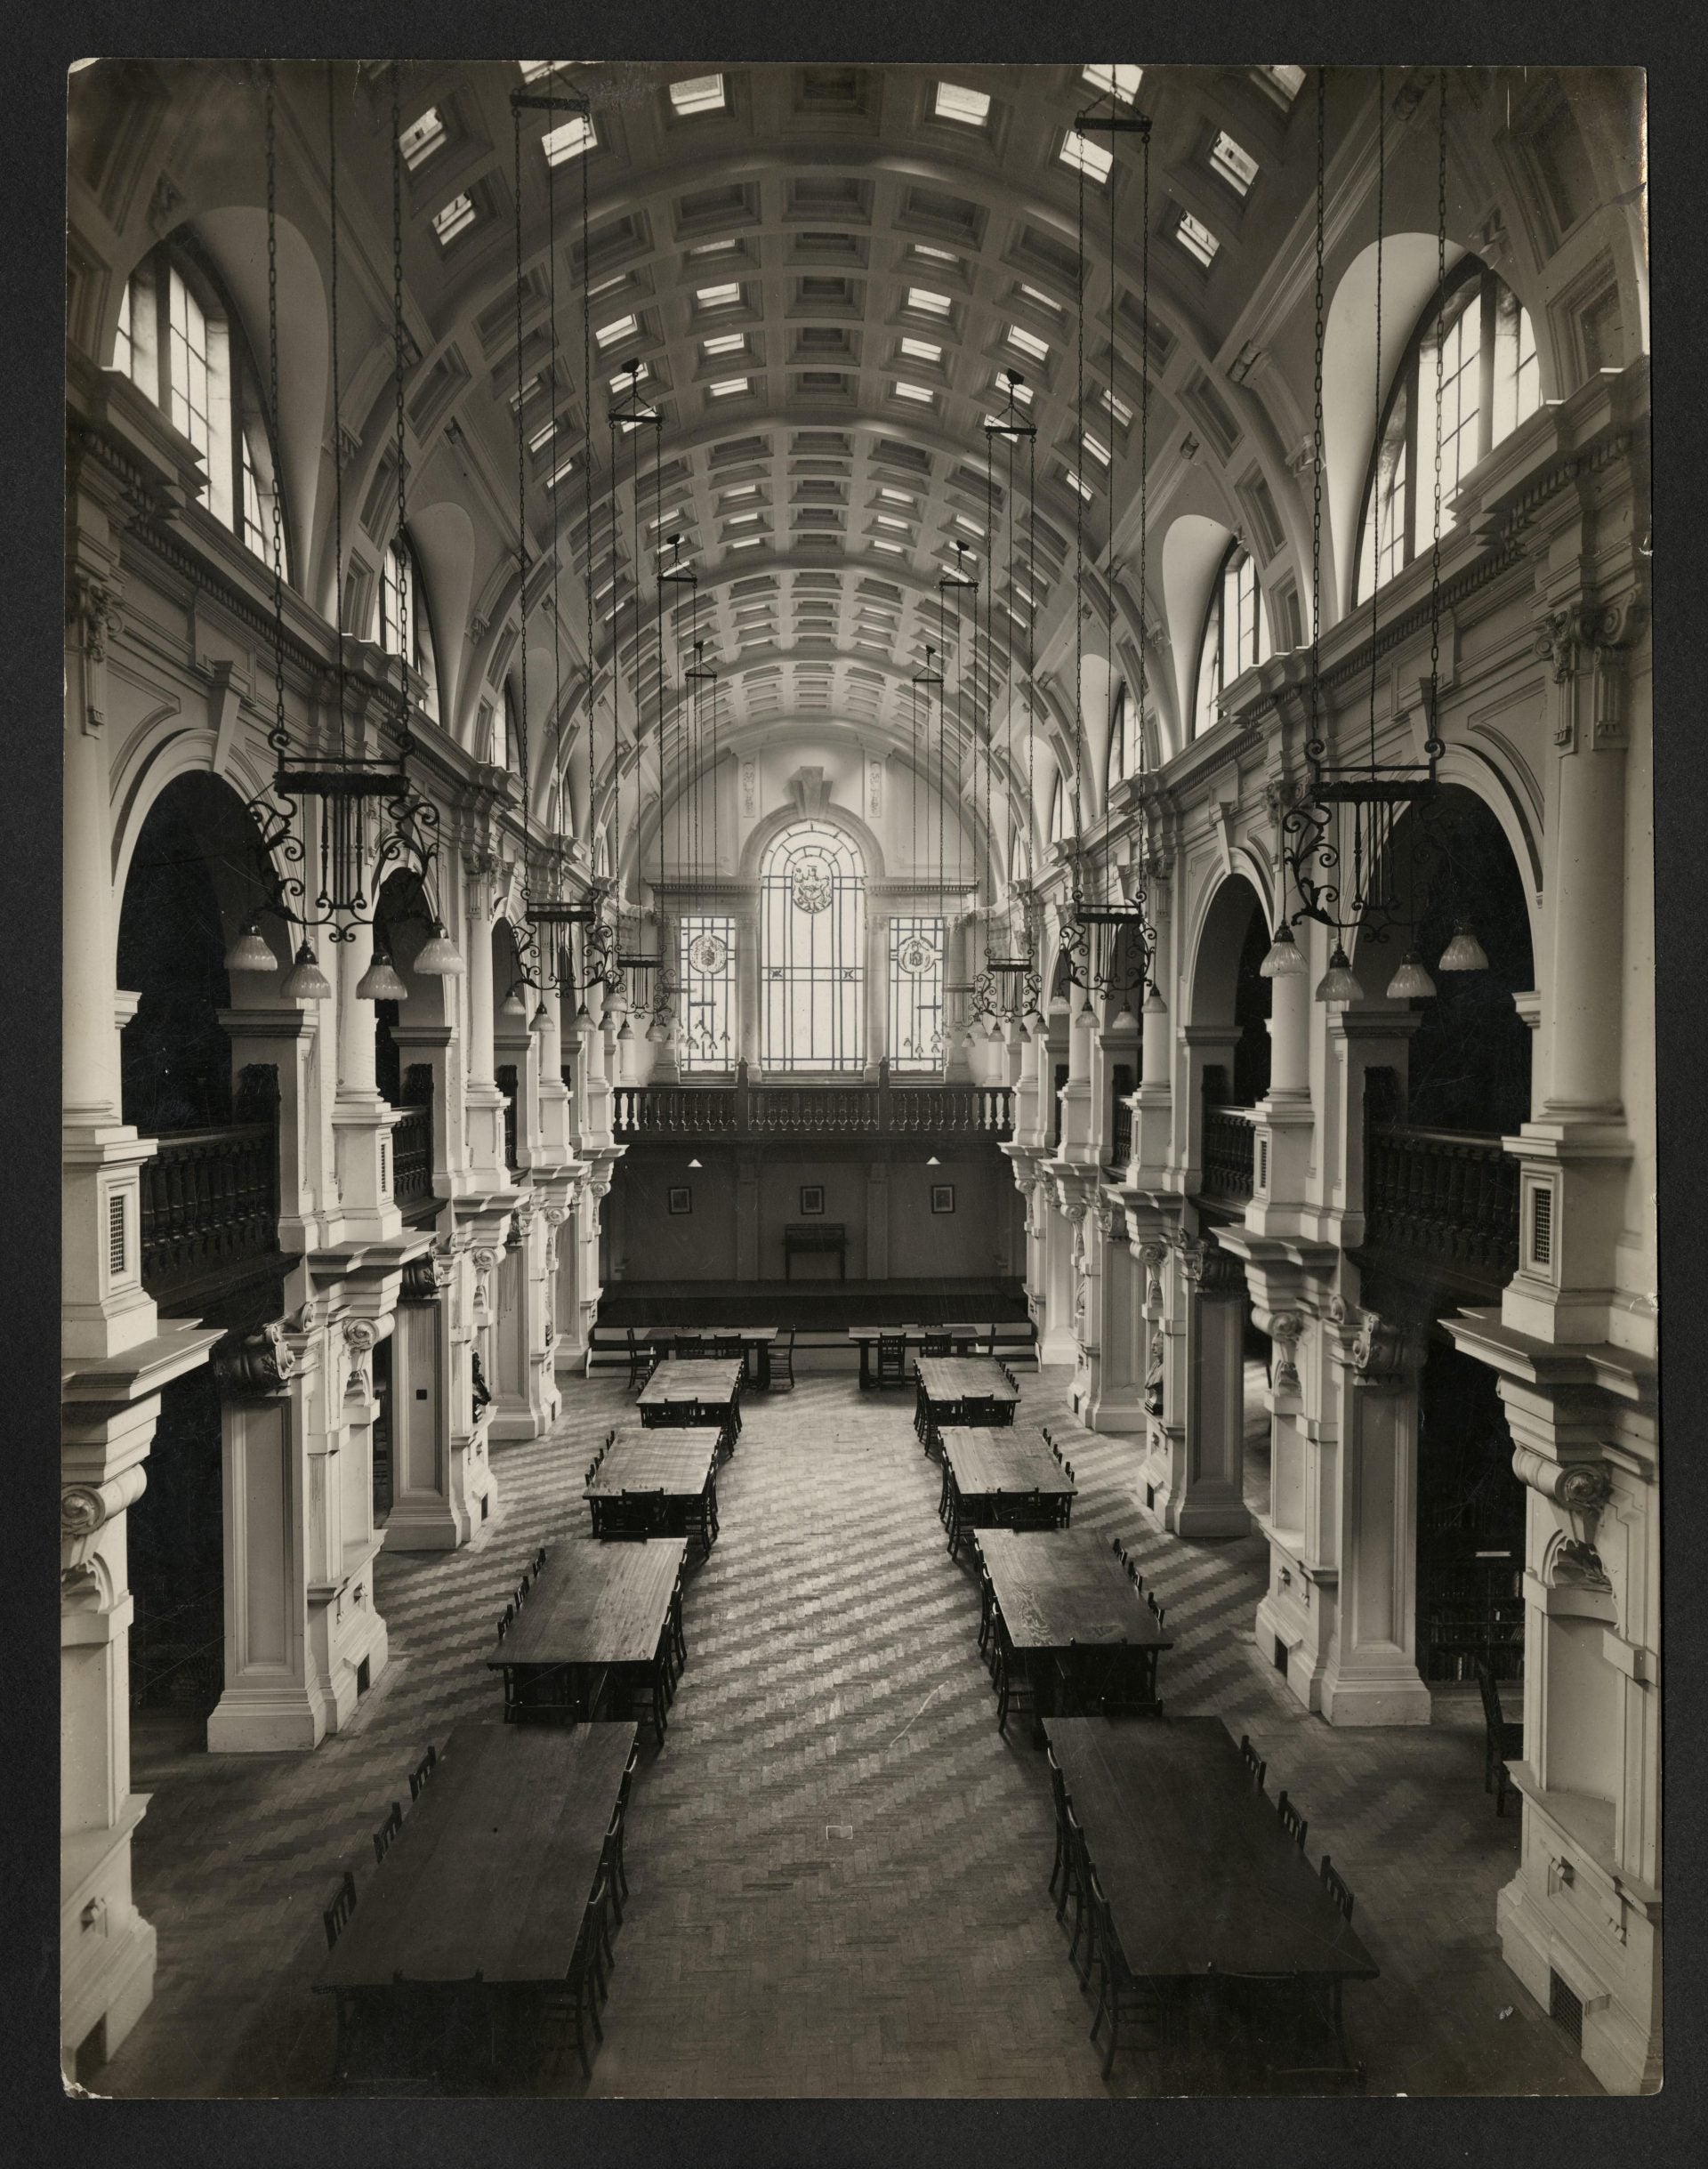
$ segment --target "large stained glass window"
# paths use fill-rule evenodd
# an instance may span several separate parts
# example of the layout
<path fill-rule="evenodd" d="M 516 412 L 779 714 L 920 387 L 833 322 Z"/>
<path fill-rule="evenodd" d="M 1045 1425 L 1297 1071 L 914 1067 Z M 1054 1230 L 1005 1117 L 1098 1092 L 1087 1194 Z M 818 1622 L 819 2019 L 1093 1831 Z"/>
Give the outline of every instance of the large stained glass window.
<path fill-rule="evenodd" d="M 888 1042 L 890 1070 L 903 1073 L 938 1072 L 944 1060 L 944 962 L 946 922 L 940 917 L 896 916 L 890 923 Z"/>
<path fill-rule="evenodd" d="M 735 927 L 733 918 L 693 915 L 681 919 L 679 936 L 680 1064 L 682 1072 L 729 1071 L 736 1067 L 736 1001 Z"/>
<path fill-rule="evenodd" d="M 863 858 L 852 839 L 828 823 L 809 818 L 791 825 L 772 842 L 761 870 L 761 1060 L 769 1070 L 850 1071 L 865 1066 L 865 911 Z"/>

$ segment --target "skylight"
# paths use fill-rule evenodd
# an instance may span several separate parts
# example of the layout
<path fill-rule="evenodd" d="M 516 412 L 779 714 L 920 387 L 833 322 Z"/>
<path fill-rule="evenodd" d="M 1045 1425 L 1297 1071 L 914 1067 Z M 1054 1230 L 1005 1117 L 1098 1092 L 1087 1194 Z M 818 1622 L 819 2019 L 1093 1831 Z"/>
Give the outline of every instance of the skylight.
<path fill-rule="evenodd" d="M 1042 361 L 1047 359 L 1051 351 L 1048 343 L 1020 325 L 1010 323 L 1006 335 L 1008 343 L 1033 359 Z"/>
<path fill-rule="evenodd" d="M 904 337 L 900 343 L 901 351 L 908 357 L 935 365 L 941 361 L 943 349 L 936 343 L 912 337 Z"/>
<path fill-rule="evenodd" d="M 1206 226 L 1189 213 L 1182 211 L 1176 230 L 1176 238 L 1192 256 L 1204 266 L 1210 266 L 1220 247 L 1219 238 Z"/>
<path fill-rule="evenodd" d="M 1062 304 L 1047 294 L 1022 281 L 1019 289 L 1020 294 L 1034 303 L 1058 317 L 1061 316 L 1064 312 Z"/>
<path fill-rule="evenodd" d="M 636 362 L 632 368 L 627 368 L 608 379 L 609 388 L 614 395 L 621 393 L 632 385 L 646 379 L 650 375 L 649 364 L 644 359 Z"/>
<path fill-rule="evenodd" d="M 638 330 L 638 320 L 632 312 L 597 329 L 595 333 L 596 343 L 602 350 L 635 335 Z"/>
<path fill-rule="evenodd" d="M 879 496 L 885 502 L 905 505 L 911 510 L 915 509 L 915 500 L 906 493 L 889 486 L 880 488 Z"/>
<path fill-rule="evenodd" d="M 931 389 L 904 381 L 896 383 L 895 391 L 898 397 L 917 403 L 932 404 L 935 395 Z"/>
<path fill-rule="evenodd" d="M 1135 64 L 1091 64 L 1083 69 L 1083 79 L 1103 94 L 1115 96 L 1131 103 L 1136 97 L 1142 77 L 1142 68 Z"/>
<path fill-rule="evenodd" d="M 709 387 L 710 395 L 714 398 L 724 398 L 744 394 L 750 390 L 750 379 L 745 375 L 721 380 L 713 383 Z"/>
<path fill-rule="evenodd" d="M 684 117 L 724 109 L 727 105 L 723 75 L 720 72 L 672 83 L 669 90 L 670 101 L 675 111 Z"/>
<path fill-rule="evenodd" d="M 759 546 L 768 538 L 763 536 L 743 536 L 733 540 L 727 545 L 731 549 L 744 549 Z"/>
<path fill-rule="evenodd" d="M 725 238 L 696 245 L 690 247 L 688 253 L 690 257 L 705 257 L 735 252 L 740 245 L 734 238 Z"/>
<path fill-rule="evenodd" d="M 1109 449 L 1092 432 L 1086 431 L 1082 433 L 1082 442 L 1084 448 L 1101 466 L 1107 468 L 1110 462 Z"/>
<path fill-rule="evenodd" d="M 919 312 L 939 317 L 947 317 L 952 306 L 950 297 L 931 289 L 911 286 L 907 289 L 906 308 Z"/>
<path fill-rule="evenodd" d="M 726 282 L 697 290 L 696 298 L 698 306 L 704 310 L 713 310 L 738 304 L 741 299 L 741 287 L 738 282 Z"/>
<path fill-rule="evenodd" d="M 588 300 L 597 299 L 606 294 L 624 287 L 628 282 L 627 273 L 618 273 L 600 282 L 589 289 Z"/>
<path fill-rule="evenodd" d="M 574 463 L 572 458 L 565 457 L 545 479 L 545 488 L 553 488 L 574 471 Z"/>
<path fill-rule="evenodd" d="M 1011 385 L 1005 376 L 1000 376 L 990 388 L 993 395 L 1005 397 L 1011 391 L 1018 404 L 1029 407 L 1034 398 L 1033 389 L 1023 381 Z"/>
<path fill-rule="evenodd" d="M 557 70 L 573 68 L 584 63 L 564 60 L 520 60 L 519 65 L 524 84 L 531 85 Z"/>
<path fill-rule="evenodd" d="M 435 232 L 441 245 L 447 245 L 475 222 L 476 213 L 471 198 L 465 192 L 458 195 L 434 214 L 431 222 Z"/>
<path fill-rule="evenodd" d="M 759 511 L 750 510 L 729 516 L 727 524 L 733 528 L 745 527 L 760 522 L 763 516 Z"/>
<path fill-rule="evenodd" d="M 438 108 L 429 109 L 399 135 L 399 146 L 406 165 L 413 172 L 447 141 L 447 133 Z"/>
<path fill-rule="evenodd" d="M 981 127 L 987 120 L 992 101 L 987 93 L 972 89 L 940 81 L 936 85 L 933 110 L 935 117 Z"/>
<path fill-rule="evenodd" d="M 1066 135 L 1059 155 L 1060 161 L 1084 172 L 1087 177 L 1100 185 L 1107 182 L 1113 165 L 1113 154 L 1109 149 L 1092 137 L 1081 135 L 1070 128 Z"/>
<path fill-rule="evenodd" d="M 703 351 L 709 356 L 721 356 L 742 351 L 746 346 L 745 334 L 735 333 L 702 340 Z"/>
<path fill-rule="evenodd" d="M 1217 136 L 1211 149 L 1210 161 L 1213 169 L 1242 196 L 1247 193 L 1258 172 L 1258 162 L 1223 130 Z"/>
<path fill-rule="evenodd" d="M 933 246 L 915 242 L 912 244 L 909 251 L 909 254 L 930 261 L 959 266 L 961 259 L 952 252 Z"/>
<path fill-rule="evenodd" d="M 542 139 L 542 146 L 548 163 L 554 166 L 596 147 L 598 140 L 590 116 L 576 114 L 561 125 L 546 133 Z"/>
<path fill-rule="evenodd" d="M 758 495 L 760 485 L 755 482 L 749 482 L 726 490 L 720 499 L 720 505 L 740 502 Z"/>
<path fill-rule="evenodd" d="M 1099 394 L 1106 409 L 1111 414 L 1118 427 L 1124 429 L 1131 424 L 1134 412 L 1129 404 L 1105 386 Z"/>
<path fill-rule="evenodd" d="M 1063 471 L 1066 479 L 1086 503 L 1092 501 L 1094 493 L 1074 468 L 1068 468 Z"/>
<path fill-rule="evenodd" d="M 963 513 L 956 512 L 954 516 L 955 524 L 981 539 L 985 537 L 986 530 L 982 525 Z"/>
<path fill-rule="evenodd" d="M 555 417 L 552 417 L 528 439 L 528 450 L 536 456 L 543 451 L 557 431 L 558 423 Z"/>
<path fill-rule="evenodd" d="M 909 522 L 894 514 L 880 512 L 875 516 L 877 524 L 893 531 L 906 533 L 911 531 Z"/>
<path fill-rule="evenodd" d="M 896 555 L 903 554 L 903 545 L 881 537 L 871 540 L 870 547 L 875 551 Z"/>
<path fill-rule="evenodd" d="M 1306 70 L 1302 66 L 1265 64 L 1253 71 L 1261 84 L 1285 109 L 1290 109 L 1304 83 Z"/>

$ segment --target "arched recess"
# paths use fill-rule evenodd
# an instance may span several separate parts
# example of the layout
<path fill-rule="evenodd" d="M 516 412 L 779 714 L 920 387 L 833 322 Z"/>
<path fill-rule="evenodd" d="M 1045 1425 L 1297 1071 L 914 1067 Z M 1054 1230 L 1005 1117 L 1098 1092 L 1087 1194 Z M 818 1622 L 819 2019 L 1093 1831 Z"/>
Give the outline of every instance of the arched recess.
<path fill-rule="evenodd" d="M 276 218 L 279 354 L 279 412 L 273 419 L 279 440 L 287 517 L 292 520 L 293 563 L 297 588 L 310 598 L 318 598 L 314 569 L 321 455 L 328 422 L 330 343 L 326 292 L 314 252 L 298 227 L 282 214 Z M 189 226 L 212 258 L 243 317 L 246 333 L 263 379 L 270 375 L 267 223 L 264 209 L 246 205 L 202 211 Z"/>
<path fill-rule="evenodd" d="M 438 718 L 444 728 L 466 744 L 466 718 L 463 715 L 464 667 L 475 555 L 475 532 L 470 514 L 459 504 L 444 500 L 408 509 L 408 534 L 426 604 L 426 628 L 432 648 L 439 681 Z"/>
<path fill-rule="evenodd" d="M 409 868 L 396 868 L 388 876 L 380 891 L 375 911 L 375 936 L 383 935 L 393 965 L 407 991 L 402 1001 L 383 1001 L 375 1004 L 375 1070 L 380 1093 L 393 1105 L 417 1105 L 431 1093 L 430 1071 L 423 1075 L 394 1034 L 399 1028 L 440 1028 L 455 1023 L 455 980 L 445 975 L 416 974 L 414 963 L 432 931 L 432 917 L 419 875 Z"/>
<path fill-rule="evenodd" d="M 1168 754 L 1180 753 L 1189 738 L 1200 640 L 1212 591 L 1220 567 L 1234 537 L 1229 525 L 1199 512 L 1187 512 L 1177 517 L 1168 528 L 1162 544 L 1162 578 L 1168 625 L 1178 727 Z"/>
<path fill-rule="evenodd" d="M 1420 1021 L 1407 1048 L 1403 1093 L 1406 1120 L 1417 1126 L 1500 1136 L 1516 1131 L 1530 1116 L 1532 1036 L 1512 998 L 1535 988 L 1529 893 L 1501 823 L 1479 796 L 1459 785 L 1443 784 L 1428 818 L 1410 810 L 1396 823 L 1390 859 L 1403 922 L 1382 940 L 1365 933 L 1352 949 L 1352 965 L 1369 1008 L 1415 1008 Z M 1437 988 L 1435 996 L 1413 1003 L 1390 1002 L 1385 991 L 1415 926 L 1415 947 Z M 1486 969 L 1443 972 L 1438 962 L 1461 918 L 1470 923 L 1488 959 Z"/>
<path fill-rule="evenodd" d="M 1249 875 L 1242 871 L 1221 879 L 1210 897 L 1200 924 L 1191 975 L 1188 1020 L 1192 1025 L 1222 1027 L 1231 1039 L 1227 1061 L 1206 1069 L 1205 1095 L 1236 1106 L 1251 1106 L 1268 1093 L 1269 1067 L 1270 984 L 1258 970 L 1269 945 L 1269 915 L 1263 898 Z"/>
<path fill-rule="evenodd" d="M 1336 284 L 1325 317 L 1324 353 L 1324 448 L 1326 547 L 1337 619 L 1350 608 L 1360 508 L 1380 409 L 1384 409 L 1419 312 L 1436 288 L 1438 244 L 1433 232 L 1391 233 L 1382 242 L 1380 260 L 1383 319 L 1382 379 L 1379 391 L 1375 380 L 1375 311 L 1378 249 L 1374 240 L 1351 260 Z M 1466 253 L 1458 244 L 1448 242 L 1445 259 L 1449 274 Z"/>

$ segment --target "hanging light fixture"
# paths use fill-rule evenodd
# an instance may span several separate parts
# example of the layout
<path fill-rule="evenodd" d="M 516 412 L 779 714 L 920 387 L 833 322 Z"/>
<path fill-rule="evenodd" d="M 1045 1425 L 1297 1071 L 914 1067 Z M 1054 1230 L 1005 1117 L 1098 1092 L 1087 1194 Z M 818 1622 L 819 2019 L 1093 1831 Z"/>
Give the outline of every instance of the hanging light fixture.
<path fill-rule="evenodd" d="M 1302 975 L 1308 971 L 1307 961 L 1295 939 L 1289 923 L 1284 918 L 1277 926 L 1271 946 L 1260 966 L 1260 976 L 1268 979 Z"/>
<path fill-rule="evenodd" d="M 1347 954 L 1342 945 L 1337 941 L 1330 958 L 1329 966 L 1315 990 L 1315 998 L 1325 1003 L 1348 1003 L 1362 1000 L 1363 988 L 1351 970 Z"/>
<path fill-rule="evenodd" d="M 1386 998 L 1398 1000 L 1432 997 L 1437 992 L 1434 981 L 1430 976 L 1416 948 L 1413 947 L 1406 951 L 1386 989 Z"/>
<path fill-rule="evenodd" d="M 270 946 L 260 932 L 257 915 L 252 914 L 246 921 L 238 935 L 227 949 L 223 961 L 227 972 L 243 972 L 259 974 L 275 974 L 279 969 L 278 960 Z"/>
<path fill-rule="evenodd" d="M 393 363 L 398 505 L 396 565 L 399 654 L 394 696 L 394 742 L 388 749 L 383 727 L 370 746 L 365 726 L 351 730 L 343 618 L 342 485 L 344 463 L 341 377 L 336 68 L 327 62 L 328 300 L 334 466 L 334 562 L 336 717 L 331 750 L 309 761 L 295 756 L 285 713 L 282 494 L 275 477 L 271 520 L 274 718 L 268 739 L 276 761 L 271 783 L 249 803 L 268 899 L 260 907 L 302 930 L 324 929 L 332 942 L 347 945 L 378 919 L 378 893 L 391 867 L 412 872 L 428 896 L 437 852 L 438 810 L 415 790 L 408 774 L 412 703 L 408 557 L 404 544 L 407 475 L 404 394 L 406 349 L 402 292 L 402 170 L 399 69 L 393 69 Z M 279 392 L 276 89 L 270 66 L 265 77 L 265 150 L 270 415 L 277 424 Z M 296 818 L 303 800 L 318 805 L 318 891 L 309 909 L 305 879 L 289 869 L 304 866 L 309 851 Z M 311 980 L 326 983 L 304 941 L 280 991 L 305 997 Z M 238 969 L 268 969 L 258 962 Z"/>
<path fill-rule="evenodd" d="M 1105 803 L 1103 848 L 1075 851 L 1071 937 L 1063 940 L 1063 955 L 1071 979 L 1084 990 L 1078 1021 L 1094 1019 L 1091 994 L 1126 1002 L 1138 988 L 1151 988 L 1157 938 L 1149 914 L 1144 861 L 1115 866 Z M 1148 319 L 1150 117 L 1135 110 L 1119 110 L 1110 93 L 1108 114 L 1088 109 L 1075 118 L 1077 137 L 1136 135 L 1140 141 L 1141 172 L 1141 403 L 1139 553 L 1141 614 L 1148 543 Z M 1087 812 L 1082 786 L 1084 762 L 1083 627 L 1087 616 L 1084 490 L 1075 488 L 1075 745 L 1076 824 L 1083 831 Z M 1116 369 L 1119 339 L 1116 253 L 1116 183 L 1113 170 L 1106 176 L 1108 212 L 1107 243 L 1110 337 L 1104 397 L 1108 411 L 1108 543 L 1113 543 L 1116 444 Z M 1086 261 L 1085 173 L 1083 160 L 1077 164 L 1076 266 L 1078 322 L 1084 322 Z M 1091 432 L 1083 332 L 1076 347 L 1076 466 L 1084 468 Z M 1141 629 L 1140 697 L 1136 728 L 1142 773 L 1148 651 Z M 1108 596 L 1106 686 L 1116 684 L 1113 572 Z"/>
<path fill-rule="evenodd" d="M 522 982 L 515 981 L 511 986 L 500 1007 L 500 1013 L 507 1017 L 526 1018 L 528 1014 L 522 991 Z"/>
<path fill-rule="evenodd" d="M 412 971 L 418 976 L 452 977 L 461 975 L 464 968 L 463 959 L 455 946 L 450 939 L 442 923 L 435 918 L 431 923 L 430 937 L 413 960 Z"/>
<path fill-rule="evenodd" d="M 294 1001 L 307 1000 L 317 1001 L 329 998 L 333 991 L 331 984 L 319 966 L 310 945 L 305 938 L 299 945 L 294 965 L 282 982 L 279 990 L 284 999 Z"/>
<path fill-rule="evenodd" d="M 376 1003 L 381 1001 L 401 1002 L 407 999 L 408 989 L 394 968 L 388 947 L 382 936 L 376 934 L 372 960 L 357 984 L 355 993 L 358 999 Z"/>
<path fill-rule="evenodd" d="M 1488 969 L 1488 958 L 1469 920 L 1462 916 L 1455 922 L 1454 934 L 1438 962 L 1438 970 L 1448 972 L 1463 972 Z"/>

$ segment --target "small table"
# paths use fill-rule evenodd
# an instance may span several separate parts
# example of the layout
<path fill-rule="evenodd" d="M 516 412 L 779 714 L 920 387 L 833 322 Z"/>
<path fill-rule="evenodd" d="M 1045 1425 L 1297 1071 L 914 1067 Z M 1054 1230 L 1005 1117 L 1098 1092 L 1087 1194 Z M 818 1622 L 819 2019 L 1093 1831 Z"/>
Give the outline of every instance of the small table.
<path fill-rule="evenodd" d="M 839 1280 L 846 1280 L 846 1230 L 843 1223 L 824 1222 L 786 1223 L 783 1233 L 786 1281 L 793 1278 L 793 1261 L 797 1254 L 834 1254 L 837 1259 Z"/>
<path fill-rule="evenodd" d="M 664 1537 L 613 1546 L 574 1540 L 556 1544 L 505 1639 L 487 1660 L 488 1668 L 503 1673 L 506 1717 L 591 1717 L 611 1674 L 619 1687 L 654 1666 L 664 1632 L 674 1631 L 681 1653 L 680 1582 L 688 1547 L 683 1540 Z M 655 1728 L 663 1738 L 663 1711 L 655 1711 Z"/>
<path fill-rule="evenodd" d="M 940 1431 L 944 1424 L 975 1425 L 987 1428 L 1011 1425 L 1020 1396 L 994 1358 L 922 1358 L 918 1361 L 915 1429 L 927 1453 L 941 1444 Z"/>
<path fill-rule="evenodd" d="M 423 2092 L 487 2076 L 508 2055 L 517 2076 L 523 2076 L 533 2016 L 544 1992 L 561 1990 L 592 1893 L 636 1728 L 624 1722 L 549 1730 L 465 1721 L 451 1730 L 433 1773 L 322 1966 L 313 1986 L 339 1998 L 338 2084 L 367 2091 Z"/>
<path fill-rule="evenodd" d="M 702 1326 L 674 1325 L 659 1325 L 646 1328 L 646 1338 L 654 1344 L 671 1347 L 682 1339 L 697 1339 L 705 1343 L 739 1339 L 742 1343 L 743 1383 L 769 1391 L 771 1380 L 770 1351 L 782 1329 L 777 1326 Z"/>
<path fill-rule="evenodd" d="M 1235 1976 L 1325 1996 L 1337 2037 L 1341 1983 L 1376 1978 L 1378 1968 L 1253 1780 L 1221 1718 L 1207 1716 L 1127 1722 L 1051 1716 L 1044 1722 L 1121 1942 L 1136 1973 L 1157 1982 Z"/>
<path fill-rule="evenodd" d="M 712 1421 L 720 1429 L 725 1451 L 733 1452 L 740 1424 L 738 1403 L 743 1367 L 741 1361 L 721 1358 L 683 1361 L 661 1361 L 642 1389 L 637 1401 L 642 1426 L 695 1426 Z"/>
<path fill-rule="evenodd" d="M 995 1603 L 1016 1657 L 1027 1668 L 1041 1713 L 1053 1705 L 1059 1681 L 1074 1698 L 1088 1697 L 1133 1710 L 1156 1709 L 1157 1655 L 1172 1645 L 1104 1539 L 1084 1530 L 1021 1533 L 987 1528 L 973 1539 L 990 1576 Z"/>
<path fill-rule="evenodd" d="M 696 1536 L 705 1556 L 718 1533 L 716 1472 L 721 1434 L 716 1425 L 646 1430 L 621 1437 L 608 1448 L 586 1488 L 594 1536 Z"/>
<path fill-rule="evenodd" d="M 964 1534 L 976 1528 L 1050 1530 L 1068 1527 L 1077 1487 L 1036 1437 L 1012 1430 L 953 1425 L 943 1433 L 943 1484 L 939 1513 L 947 1528 L 950 1555 L 957 1554 Z"/>

